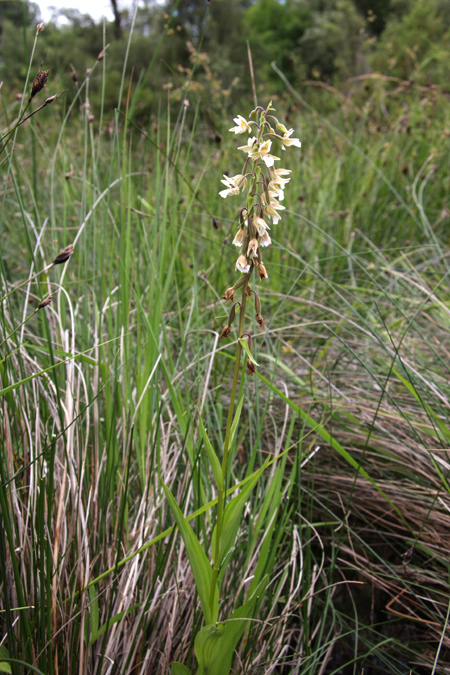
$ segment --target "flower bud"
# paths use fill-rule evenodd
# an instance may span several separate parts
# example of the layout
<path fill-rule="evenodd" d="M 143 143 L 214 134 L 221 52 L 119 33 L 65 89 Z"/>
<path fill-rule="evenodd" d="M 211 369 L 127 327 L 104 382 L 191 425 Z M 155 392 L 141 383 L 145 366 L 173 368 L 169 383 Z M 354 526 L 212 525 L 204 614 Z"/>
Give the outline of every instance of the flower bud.
<path fill-rule="evenodd" d="M 277 131 L 283 134 L 284 134 L 288 133 L 288 129 L 286 128 L 284 124 L 283 124 L 278 121 L 276 127 Z"/>
<path fill-rule="evenodd" d="M 255 307 L 257 315 L 260 315 L 261 313 L 261 303 L 258 295 L 254 290 L 253 293 L 255 303 Z"/>
<path fill-rule="evenodd" d="M 235 319 L 236 307 L 237 304 L 240 306 L 240 303 L 233 303 L 229 313 L 228 321 L 228 325 L 231 326 L 233 323 Z"/>

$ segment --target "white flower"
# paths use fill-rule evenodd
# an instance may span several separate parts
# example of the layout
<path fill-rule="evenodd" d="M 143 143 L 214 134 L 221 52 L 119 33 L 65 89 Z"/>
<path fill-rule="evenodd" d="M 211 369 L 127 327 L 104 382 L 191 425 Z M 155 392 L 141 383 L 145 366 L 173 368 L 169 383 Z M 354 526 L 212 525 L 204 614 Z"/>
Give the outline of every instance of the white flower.
<path fill-rule="evenodd" d="M 278 210 L 283 210 L 286 208 L 279 204 L 277 200 L 273 197 L 273 193 L 269 192 L 270 202 L 265 206 L 264 210 L 265 214 L 271 217 L 274 224 L 278 223 L 280 219 L 280 214 L 279 216 Z"/>
<path fill-rule="evenodd" d="M 257 259 L 258 257 L 258 242 L 254 237 L 249 243 L 247 252 L 247 256 L 252 259 Z"/>
<path fill-rule="evenodd" d="M 290 180 L 290 178 L 283 178 L 282 176 L 291 172 L 290 170 L 282 169 L 271 169 L 269 173 L 270 180 L 269 185 L 269 190 L 273 190 L 275 192 L 283 191 L 286 185 Z M 281 196 L 278 198 L 283 199 Z"/>
<path fill-rule="evenodd" d="M 233 240 L 232 244 L 238 246 L 242 246 L 243 243 L 247 234 L 246 228 L 242 227 L 241 227 L 236 234 Z"/>
<path fill-rule="evenodd" d="M 270 173 L 270 177 L 271 181 L 279 184 L 283 187 L 286 183 L 290 181 L 290 178 L 282 178 L 282 176 L 286 175 L 291 173 L 291 171 L 283 168 L 276 169 L 271 169 Z"/>
<path fill-rule="evenodd" d="M 270 152 L 272 141 L 268 139 L 263 143 L 259 147 L 258 155 L 264 162 L 268 167 L 272 167 L 275 160 L 279 160 L 279 158 L 270 154 Z M 252 159 L 254 154 L 255 153 L 251 153 Z"/>
<path fill-rule="evenodd" d="M 240 115 L 238 115 L 238 117 L 233 119 L 236 124 L 237 125 L 234 127 L 229 129 L 229 131 L 236 133 L 234 134 L 239 134 L 247 132 L 251 132 L 251 127 L 249 123 Z"/>
<path fill-rule="evenodd" d="M 253 219 L 253 223 L 261 238 L 264 234 L 268 229 L 270 229 L 266 222 L 265 222 L 263 218 L 259 217 L 256 217 Z"/>
<path fill-rule="evenodd" d="M 250 269 L 250 265 L 247 260 L 246 256 L 242 254 L 238 258 L 236 262 L 236 269 L 241 272 L 243 273 L 247 273 Z"/>
<path fill-rule="evenodd" d="M 250 155 L 254 150 L 256 144 L 256 148 L 258 146 L 256 137 L 251 137 L 248 139 L 248 143 L 246 146 L 242 146 L 238 147 L 238 149 L 248 153 Z"/>
<path fill-rule="evenodd" d="M 301 147 L 301 143 L 299 139 L 297 138 L 290 138 L 291 134 L 295 131 L 292 128 L 283 135 L 282 140 L 282 148 L 284 151 L 287 147 L 294 146 Z"/>
<path fill-rule="evenodd" d="M 256 143 L 248 153 L 251 158 L 255 161 L 261 158 L 268 167 L 273 167 L 274 161 L 280 159 L 270 154 L 270 152 L 272 141 L 268 139 L 264 142 L 258 145 Z"/>
<path fill-rule="evenodd" d="M 268 186 L 269 190 L 279 201 L 283 201 L 284 197 L 284 191 L 282 188 L 278 187 L 272 182 L 270 182 Z"/>
<path fill-rule="evenodd" d="M 261 247 L 266 247 L 272 244 L 271 239 L 267 231 L 266 231 L 260 236 L 259 241 L 259 243 Z"/>
<path fill-rule="evenodd" d="M 229 196 L 235 195 L 239 194 L 240 190 L 237 179 L 243 177 L 239 175 L 233 177 L 229 177 L 224 174 L 224 180 L 221 180 L 222 184 L 223 184 L 228 188 L 219 192 L 219 195 L 225 198 Z"/>

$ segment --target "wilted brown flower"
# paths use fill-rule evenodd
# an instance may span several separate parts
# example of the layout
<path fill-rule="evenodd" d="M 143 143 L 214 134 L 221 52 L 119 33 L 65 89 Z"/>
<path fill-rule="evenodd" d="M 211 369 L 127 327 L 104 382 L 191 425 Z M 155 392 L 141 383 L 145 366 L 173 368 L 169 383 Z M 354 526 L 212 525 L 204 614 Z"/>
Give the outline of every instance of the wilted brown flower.
<path fill-rule="evenodd" d="M 256 317 L 256 321 L 263 330 L 265 330 L 265 326 L 263 318 L 260 314 L 257 314 Z"/>
<path fill-rule="evenodd" d="M 234 297 L 234 288 L 232 287 L 233 288 L 228 288 L 225 292 L 223 296 L 222 296 L 225 301 L 231 300 L 233 303 Z"/>
<path fill-rule="evenodd" d="M 254 363 L 249 359 L 247 359 L 247 373 L 250 375 L 254 374 L 256 372 Z"/>
<path fill-rule="evenodd" d="M 226 337 L 230 334 L 231 330 L 231 326 L 229 325 L 228 325 L 223 328 L 222 332 L 219 337 L 222 338 L 222 337 Z"/>
<path fill-rule="evenodd" d="M 257 266 L 257 271 L 260 279 L 267 278 L 268 278 L 267 270 L 262 262 L 260 262 Z"/>
<path fill-rule="evenodd" d="M 74 250 L 73 244 L 70 244 L 59 252 L 58 256 L 55 259 L 52 264 L 55 265 L 62 264 L 68 261 L 72 255 Z"/>

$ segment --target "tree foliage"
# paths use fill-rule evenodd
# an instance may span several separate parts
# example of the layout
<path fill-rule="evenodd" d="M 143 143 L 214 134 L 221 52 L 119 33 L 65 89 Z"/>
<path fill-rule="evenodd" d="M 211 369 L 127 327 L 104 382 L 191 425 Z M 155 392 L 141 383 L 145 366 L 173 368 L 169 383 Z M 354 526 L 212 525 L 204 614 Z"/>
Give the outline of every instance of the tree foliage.
<path fill-rule="evenodd" d="M 147 119 L 167 86 L 181 96 L 189 83 L 189 96 L 200 104 L 200 112 L 212 119 L 222 117 L 226 101 L 251 95 L 251 87 L 247 43 L 250 47 L 257 85 L 262 90 L 269 85 L 272 94 L 282 93 L 284 85 L 270 66 L 274 61 L 293 85 L 299 87 L 305 80 L 315 79 L 336 85 L 371 68 L 406 79 L 416 78 L 448 83 L 448 41 L 450 26 L 450 3 L 445 0 L 213 0 L 209 5 L 203 0 L 167 0 L 164 6 L 154 0 L 146 0 L 139 3 L 135 16 L 117 0 L 117 10 L 120 14 L 122 35 L 118 37 L 117 21 L 106 24 L 106 41 L 111 43 L 108 53 L 107 82 L 102 94 L 110 111 L 117 105 L 118 89 L 133 19 L 134 25 L 127 66 L 127 76 L 133 84 L 146 77 L 146 87 L 142 90 L 136 114 Z M 60 10 L 66 21 L 62 26 L 50 22 L 40 37 L 35 59 L 37 69 L 43 57 L 57 87 L 69 89 L 68 99 L 74 91 L 72 67 L 80 80 L 95 61 L 105 42 L 104 26 L 76 10 Z M 3 91 L 20 91 L 39 13 L 37 5 L 26 1 L 6 0 L 0 2 L 1 50 L 0 79 L 4 81 Z M 90 102 L 94 108 L 100 101 L 101 79 L 96 72 L 89 84 Z M 146 72 L 156 52 L 157 58 L 150 72 Z"/>

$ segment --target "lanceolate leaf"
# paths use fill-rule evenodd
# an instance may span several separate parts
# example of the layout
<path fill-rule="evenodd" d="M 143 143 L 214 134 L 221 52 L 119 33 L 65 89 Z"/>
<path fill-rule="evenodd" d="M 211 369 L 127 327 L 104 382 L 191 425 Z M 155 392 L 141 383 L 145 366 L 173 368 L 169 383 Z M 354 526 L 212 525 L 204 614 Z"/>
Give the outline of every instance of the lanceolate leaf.
<path fill-rule="evenodd" d="M 264 593 L 268 580 L 268 576 L 266 576 L 245 603 L 232 614 L 229 619 L 216 625 L 207 625 L 198 633 L 195 639 L 195 652 L 199 665 L 198 675 L 228 675 L 231 669 L 234 652 L 247 626 L 253 615 L 258 598 Z"/>
<path fill-rule="evenodd" d="M 244 399 L 242 395 L 237 405 L 236 410 L 231 428 L 230 435 L 230 447 L 232 447 L 234 443 L 234 440 L 239 422 L 242 410 Z"/>
<path fill-rule="evenodd" d="M 221 466 L 218 458 L 210 441 L 205 428 L 201 419 L 201 418 L 198 419 L 199 425 L 203 440 L 204 446 L 207 452 L 209 460 L 214 477 L 217 487 L 221 488 L 223 483 L 223 476 Z"/>
<path fill-rule="evenodd" d="M 267 461 L 255 474 L 252 479 L 248 484 L 244 486 L 240 493 L 229 502 L 226 507 L 223 516 L 222 530 L 220 535 L 219 560 L 219 565 L 221 565 L 224 559 L 233 546 L 241 523 L 242 512 L 246 502 L 266 467 Z M 213 532 L 212 541 L 212 550 L 215 550 L 217 531 L 216 527 Z"/>
<path fill-rule="evenodd" d="M 174 516 L 179 530 L 184 542 L 195 581 L 202 608 L 203 613 L 206 624 L 216 623 L 218 616 L 218 592 L 216 586 L 214 600 L 214 607 L 212 612 L 209 604 L 211 583 L 212 583 L 212 568 L 207 557 L 194 532 L 191 526 L 182 513 L 175 499 L 167 486 L 162 485 L 169 505 Z"/>

